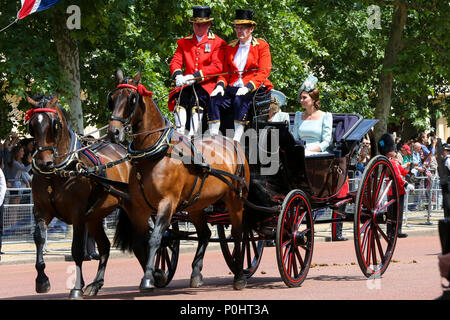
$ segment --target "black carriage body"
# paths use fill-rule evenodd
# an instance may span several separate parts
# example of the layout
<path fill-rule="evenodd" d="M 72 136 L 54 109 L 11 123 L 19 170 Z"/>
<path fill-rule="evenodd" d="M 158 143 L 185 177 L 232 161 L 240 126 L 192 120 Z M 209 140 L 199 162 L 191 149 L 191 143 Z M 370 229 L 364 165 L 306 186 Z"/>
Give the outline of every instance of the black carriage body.
<path fill-rule="evenodd" d="M 279 144 L 279 169 L 276 174 L 264 176 L 260 175 L 262 163 L 251 166 L 252 174 L 249 201 L 260 205 L 267 206 L 275 205 L 280 198 L 294 189 L 300 189 L 306 193 L 313 207 L 323 207 L 339 201 L 338 196 L 347 179 L 350 162 L 364 136 L 378 120 L 365 120 L 360 115 L 350 114 L 333 114 L 333 124 L 332 143 L 326 152 L 305 156 L 305 148 L 302 141 L 295 141 L 289 130 L 287 123 L 278 123 L 259 121 L 254 123 L 254 128 L 258 133 L 263 129 L 268 131 L 273 130 L 278 130 Z M 295 113 L 290 113 L 291 126 L 293 126 Z M 258 135 L 258 139 L 266 139 L 270 134 Z M 269 146 L 266 150 L 274 150 Z"/>

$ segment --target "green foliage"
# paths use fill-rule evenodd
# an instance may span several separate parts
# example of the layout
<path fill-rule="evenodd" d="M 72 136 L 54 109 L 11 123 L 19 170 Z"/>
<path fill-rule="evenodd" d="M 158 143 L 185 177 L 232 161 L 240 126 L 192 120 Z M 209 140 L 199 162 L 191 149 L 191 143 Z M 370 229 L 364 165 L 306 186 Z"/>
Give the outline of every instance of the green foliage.
<path fill-rule="evenodd" d="M 353 1 L 327 0 L 286 0 L 274 1 L 250 0 L 204 0 L 194 1 L 82 0 L 76 2 L 81 9 L 81 30 L 70 31 L 71 37 L 77 41 L 80 58 L 81 87 L 83 91 L 83 108 L 85 124 L 103 126 L 110 119 L 110 112 L 106 107 L 106 96 L 117 84 L 115 76 L 118 67 L 122 68 L 125 76 L 134 76 L 140 69 L 142 73 L 141 83 L 154 93 L 163 112 L 168 115 L 167 98 L 173 84 L 169 76 L 169 64 L 176 47 L 176 40 L 193 32 L 189 20 L 194 3 L 211 5 L 214 19 L 211 30 L 228 42 L 235 38 L 232 22 L 236 8 L 253 8 L 258 25 L 255 30 L 256 37 L 263 38 L 270 44 L 273 68 L 270 78 L 276 89 L 285 93 L 288 99 L 288 111 L 298 110 L 297 90 L 309 72 L 318 76 L 323 109 L 332 112 L 358 113 L 366 117 L 373 117 L 378 84 L 393 11 L 393 6 L 381 5 L 381 29 L 368 29 L 367 24 L 369 0 Z M 436 11 L 410 9 L 405 34 L 405 46 L 394 69 L 395 77 L 390 122 L 397 125 L 402 117 L 418 128 L 425 128 L 424 116 L 446 115 L 450 121 L 447 101 L 432 105 L 427 96 L 437 97 L 448 86 L 449 72 L 448 53 L 449 31 L 449 3 L 439 0 Z M 8 94 L 24 98 L 26 94 L 65 92 L 68 85 L 61 70 L 51 33 L 54 17 L 64 15 L 69 2 L 63 1 L 53 8 L 30 16 L 0 35 L 0 118 L 0 136 L 5 136 L 12 124 L 6 117 L 10 108 L 5 99 Z M 13 20 L 20 5 L 19 1 L 0 0 L 0 28 Z M 18 109 L 25 110 L 29 107 L 22 98 Z M 413 5 L 429 5 L 430 1 L 413 1 Z M 67 108 L 66 97 L 60 96 L 60 102 Z"/>

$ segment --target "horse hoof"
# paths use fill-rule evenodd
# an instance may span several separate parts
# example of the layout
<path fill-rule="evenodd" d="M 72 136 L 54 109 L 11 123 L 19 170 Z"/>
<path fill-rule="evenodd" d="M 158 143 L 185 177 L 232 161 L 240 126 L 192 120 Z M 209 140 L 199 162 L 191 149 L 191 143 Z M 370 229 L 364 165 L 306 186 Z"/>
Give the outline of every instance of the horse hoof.
<path fill-rule="evenodd" d="M 43 282 L 36 282 L 36 287 L 35 289 L 37 293 L 48 293 L 50 291 L 51 285 L 50 287 L 50 282 L 47 280 Z"/>
<path fill-rule="evenodd" d="M 247 282 L 246 279 L 242 279 L 240 280 L 235 280 L 233 284 L 234 291 L 235 290 L 243 290 L 246 286 Z"/>
<path fill-rule="evenodd" d="M 101 289 L 103 285 L 98 283 L 93 283 L 89 285 L 88 285 L 84 291 L 84 296 L 95 296 L 97 295 L 99 290 Z"/>
<path fill-rule="evenodd" d="M 168 278 L 165 272 L 157 271 L 155 271 L 153 277 L 154 275 L 155 285 L 156 287 L 161 288 L 166 286 L 168 282 Z"/>
<path fill-rule="evenodd" d="M 155 287 L 153 283 L 152 283 L 150 279 L 143 278 L 139 287 L 140 291 L 141 292 L 145 293 L 146 292 L 151 292 L 153 291 Z"/>
<path fill-rule="evenodd" d="M 198 275 L 191 278 L 190 283 L 190 288 L 199 288 L 203 283 L 203 279 L 202 275 Z"/>
<path fill-rule="evenodd" d="M 82 299 L 83 297 L 83 290 L 79 289 L 72 289 L 70 292 L 69 299 Z"/>

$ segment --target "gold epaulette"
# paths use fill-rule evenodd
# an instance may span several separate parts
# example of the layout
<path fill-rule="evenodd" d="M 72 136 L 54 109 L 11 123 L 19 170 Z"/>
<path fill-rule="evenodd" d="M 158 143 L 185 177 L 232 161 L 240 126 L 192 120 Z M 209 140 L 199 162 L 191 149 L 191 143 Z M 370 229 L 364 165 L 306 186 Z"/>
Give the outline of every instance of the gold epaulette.
<path fill-rule="evenodd" d="M 189 35 L 183 38 L 189 40 L 193 39 L 193 34 Z"/>
<path fill-rule="evenodd" d="M 216 38 L 214 33 L 210 31 L 208 33 L 208 39 L 212 39 L 211 40 Z"/>

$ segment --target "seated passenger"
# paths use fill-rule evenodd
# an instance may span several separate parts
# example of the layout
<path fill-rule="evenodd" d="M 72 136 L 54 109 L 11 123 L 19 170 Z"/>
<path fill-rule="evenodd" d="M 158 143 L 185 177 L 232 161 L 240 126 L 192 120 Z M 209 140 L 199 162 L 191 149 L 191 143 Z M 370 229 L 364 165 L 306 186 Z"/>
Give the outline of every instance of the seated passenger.
<path fill-rule="evenodd" d="M 299 101 L 302 105 L 304 112 L 297 111 L 295 115 L 294 125 L 292 129 L 292 134 L 295 140 L 303 140 L 305 143 L 305 155 L 310 155 L 315 153 L 326 152 L 332 141 L 332 114 L 328 112 L 324 112 L 320 110 L 319 92 L 315 85 L 316 85 L 318 79 L 314 75 L 309 75 L 300 88 L 298 97 Z"/>
<path fill-rule="evenodd" d="M 270 103 L 270 107 L 268 121 L 271 122 L 286 122 L 289 124 L 290 120 L 289 118 L 289 114 L 281 111 L 281 104 L 279 100 L 275 97 L 271 97 Z"/>

